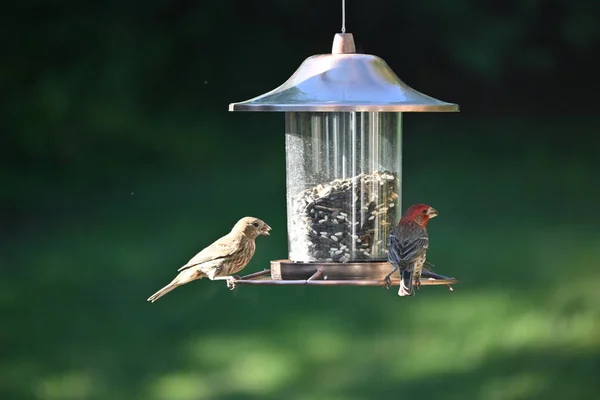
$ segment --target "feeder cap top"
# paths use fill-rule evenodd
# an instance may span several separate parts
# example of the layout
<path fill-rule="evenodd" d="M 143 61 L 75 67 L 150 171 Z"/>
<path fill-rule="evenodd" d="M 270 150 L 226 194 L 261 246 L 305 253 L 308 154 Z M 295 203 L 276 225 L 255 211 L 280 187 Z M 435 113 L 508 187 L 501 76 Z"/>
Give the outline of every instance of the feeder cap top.
<path fill-rule="evenodd" d="M 390 112 L 454 112 L 459 110 L 458 105 L 441 101 L 414 90 L 399 79 L 383 59 L 373 55 L 355 53 L 354 39 L 351 33 L 335 34 L 332 54 L 315 55 L 306 59 L 289 79 L 276 89 L 249 100 L 229 105 L 229 111 L 332 112 L 369 112 L 373 111 Z"/>

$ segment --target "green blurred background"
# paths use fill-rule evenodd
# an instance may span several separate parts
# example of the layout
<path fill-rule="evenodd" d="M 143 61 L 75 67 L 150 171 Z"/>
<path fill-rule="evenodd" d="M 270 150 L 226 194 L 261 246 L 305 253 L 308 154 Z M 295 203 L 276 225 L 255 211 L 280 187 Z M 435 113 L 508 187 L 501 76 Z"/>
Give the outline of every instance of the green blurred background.
<path fill-rule="evenodd" d="M 461 278 L 453 293 L 442 287 L 423 287 L 413 299 L 399 299 L 394 291 L 375 288 L 242 287 L 230 293 L 223 283 L 200 281 L 184 286 L 153 305 L 144 300 L 173 277 L 177 268 L 203 247 L 224 233 L 243 215 L 257 215 L 274 227 L 272 236 L 258 239 L 258 252 L 246 271 L 262 270 L 271 259 L 287 257 L 283 115 L 272 113 L 227 113 L 228 103 L 247 99 L 280 85 L 308 55 L 327 52 L 340 25 L 340 1 L 106 1 L 101 3 L 31 0 L 4 4 L 0 19 L 2 54 L 0 58 L 0 203 L 0 399 L 13 400 L 143 399 L 148 400 L 234 399 L 347 400 L 397 398 L 440 399 L 597 399 L 600 392 L 600 118 L 597 114 L 600 64 L 594 57 L 600 43 L 600 2 L 594 0 L 446 1 L 348 1 L 347 30 L 354 33 L 359 51 L 380 55 L 407 84 L 429 95 L 461 104 L 461 114 L 410 114 L 405 117 L 404 205 L 426 201 L 441 212 L 430 225 L 430 257 L 438 272 Z"/>

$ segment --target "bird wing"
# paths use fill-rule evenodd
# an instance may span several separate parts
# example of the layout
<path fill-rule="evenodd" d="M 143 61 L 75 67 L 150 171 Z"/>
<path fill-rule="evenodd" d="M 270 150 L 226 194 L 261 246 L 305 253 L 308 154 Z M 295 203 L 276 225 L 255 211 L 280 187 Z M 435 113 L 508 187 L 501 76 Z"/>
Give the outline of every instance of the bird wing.
<path fill-rule="evenodd" d="M 181 271 L 199 264 L 215 260 L 229 256 L 236 252 L 240 247 L 240 238 L 233 236 L 227 235 L 222 237 L 201 251 L 189 260 L 187 264 L 177 270 Z"/>
<path fill-rule="evenodd" d="M 406 224 L 399 224 L 392 234 L 389 237 L 389 260 L 395 264 L 412 262 L 418 259 L 427 250 L 429 243 L 428 235 L 426 230 L 414 222 L 411 222 Z"/>

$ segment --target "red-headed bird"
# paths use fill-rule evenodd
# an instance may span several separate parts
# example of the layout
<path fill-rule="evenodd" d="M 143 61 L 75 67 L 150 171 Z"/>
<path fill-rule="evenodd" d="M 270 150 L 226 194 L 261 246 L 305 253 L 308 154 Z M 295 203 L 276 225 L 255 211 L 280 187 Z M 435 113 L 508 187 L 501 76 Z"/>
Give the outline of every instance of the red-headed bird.
<path fill-rule="evenodd" d="M 415 204 L 406 210 L 400 221 L 389 236 L 388 249 L 389 249 L 388 260 L 394 268 L 390 274 L 385 277 L 388 287 L 390 283 L 390 276 L 397 270 L 399 270 L 400 278 L 399 296 L 410 296 L 414 295 L 413 284 L 418 288 L 420 284 L 421 271 L 426 260 L 426 254 L 429 244 L 428 234 L 426 228 L 428 221 L 439 214 L 434 208 L 424 204 Z"/>
<path fill-rule="evenodd" d="M 271 227 L 261 220 L 253 217 L 244 217 L 237 222 L 229 234 L 222 237 L 204 249 L 178 270 L 180 272 L 172 282 L 147 299 L 153 302 L 178 287 L 195 280 L 207 277 L 211 280 L 232 280 L 234 275 L 242 270 L 249 262 L 255 252 L 255 238 L 261 235 L 269 235 Z"/>

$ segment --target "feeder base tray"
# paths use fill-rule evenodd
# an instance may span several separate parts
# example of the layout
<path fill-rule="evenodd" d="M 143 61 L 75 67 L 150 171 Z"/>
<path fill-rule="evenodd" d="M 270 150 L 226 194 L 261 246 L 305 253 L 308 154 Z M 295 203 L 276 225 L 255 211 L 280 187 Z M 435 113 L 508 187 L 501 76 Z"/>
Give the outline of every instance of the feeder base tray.
<path fill-rule="evenodd" d="M 257 272 L 232 281 L 233 287 L 240 285 L 304 285 L 327 286 L 386 286 L 385 276 L 391 272 L 392 268 L 391 264 L 387 262 L 326 263 L 295 263 L 289 260 L 276 260 L 271 262 L 271 269 Z M 459 283 L 458 279 L 437 274 L 423 269 L 420 281 L 421 286 L 432 285 L 449 285 Z M 398 286 L 400 282 L 397 271 L 391 277 L 391 286 Z"/>

